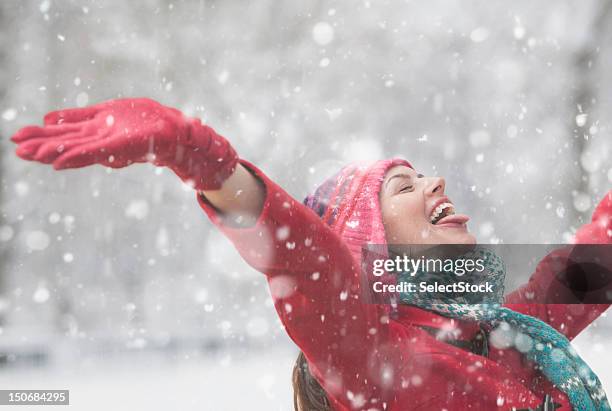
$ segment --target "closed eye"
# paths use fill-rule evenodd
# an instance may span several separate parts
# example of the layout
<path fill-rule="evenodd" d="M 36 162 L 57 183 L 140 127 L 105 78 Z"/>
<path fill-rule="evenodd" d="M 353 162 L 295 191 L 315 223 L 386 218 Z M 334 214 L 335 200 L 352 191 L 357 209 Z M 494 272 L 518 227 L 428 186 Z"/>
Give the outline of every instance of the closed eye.
<path fill-rule="evenodd" d="M 405 186 L 400 189 L 399 192 L 409 192 L 414 190 L 414 186 L 412 185 L 408 185 L 410 186 Z"/>

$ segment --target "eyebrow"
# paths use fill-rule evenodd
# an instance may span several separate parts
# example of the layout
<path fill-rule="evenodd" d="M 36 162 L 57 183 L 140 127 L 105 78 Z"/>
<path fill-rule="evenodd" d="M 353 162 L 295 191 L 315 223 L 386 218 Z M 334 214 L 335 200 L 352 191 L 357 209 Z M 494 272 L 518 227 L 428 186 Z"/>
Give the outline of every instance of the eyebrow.
<path fill-rule="evenodd" d="M 391 181 L 395 178 L 405 178 L 412 179 L 412 177 L 410 174 L 402 173 L 398 173 L 400 174 L 396 174 L 389 178 L 385 184 L 385 189 L 386 189 Z"/>

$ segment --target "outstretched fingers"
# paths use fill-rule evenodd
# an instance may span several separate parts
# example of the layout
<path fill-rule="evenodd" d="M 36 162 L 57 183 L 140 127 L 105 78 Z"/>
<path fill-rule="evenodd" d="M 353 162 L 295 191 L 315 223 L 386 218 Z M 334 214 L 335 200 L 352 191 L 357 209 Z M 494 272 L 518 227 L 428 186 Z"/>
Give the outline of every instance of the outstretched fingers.
<path fill-rule="evenodd" d="M 73 132 L 57 137 L 52 137 L 32 138 L 21 143 L 20 142 L 16 151 L 18 155 L 22 158 L 29 160 L 35 159 L 41 147 L 45 145 L 58 145 L 63 142 L 76 138 L 82 138 L 85 136 L 80 132 Z"/>
<path fill-rule="evenodd" d="M 124 139 L 111 137 L 106 139 L 95 139 L 90 142 L 79 144 L 59 155 L 53 162 L 53 168 L 60 170 L 67 168 L 75 168 L 84 167 L 93 164 L 101 164 L 116 168 L 123 167 L 134 162 L 139 162 L 141 156 L 135 155 L 135 152 L 130 152 L 130 162 L 123 154 L 124 147 L 120 146 Z"/>
<path fill-rule="evenodd" d="M 611 189 L 599 203 L 593 213 L 592 220 L 593 222 L 598 221 L 604 227 L 612 227 L 612 191 Z M 612 238 L 612 231 L 609 235 L 610 238 Z"/>
<path fill-rule="evenodd" d="M 103 144 L 84 144 L 65 151 L 61 154 L 52 162 L 53 168 L 57 170 L 83 167 L 97 163 L 102 153 L 101 150 L 105 150 Z"/>
<path fill-rule="evenodd" d="M 92 136 L 84 136 L 80 133 L 74 133 L 76 134 L 66 136 L 61 138 L 57 138 L 39 145 L 33 157 L 33 160 L 48 164 L 52 162 L 63 153 L 81 145 L 91 142 L 96 138 Z"/>
<path fill-rule="evenodd" d="M 53 137 L 81 130 L 84 126 L 80 124 L 66 124 L 64 125 L 51 125 L 42 127 L 36 126 L 26 126 L 17 131 L 10 139 L 15 143 L 21 143 L 34 138 L 46 138 Z"/>

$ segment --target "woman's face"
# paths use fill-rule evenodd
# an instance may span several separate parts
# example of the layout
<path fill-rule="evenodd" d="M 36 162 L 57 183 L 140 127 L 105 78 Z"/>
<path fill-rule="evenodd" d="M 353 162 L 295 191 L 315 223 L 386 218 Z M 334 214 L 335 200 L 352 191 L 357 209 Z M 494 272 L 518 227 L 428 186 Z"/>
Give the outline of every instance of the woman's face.
<path fill-rule="evenodd" d="M 407 166 L 400 165 L 390 168 L 384 178 L 379 196 L 382 210 L 382 216 L 388 244 L 475 244 L 476 240 L 474 236 L 468 232 L 467 226 L 468 216 L 455 213 L 451 200 L 444 194 L 445 182 L 443 178 L 435 177 L 425 177 Z"/>

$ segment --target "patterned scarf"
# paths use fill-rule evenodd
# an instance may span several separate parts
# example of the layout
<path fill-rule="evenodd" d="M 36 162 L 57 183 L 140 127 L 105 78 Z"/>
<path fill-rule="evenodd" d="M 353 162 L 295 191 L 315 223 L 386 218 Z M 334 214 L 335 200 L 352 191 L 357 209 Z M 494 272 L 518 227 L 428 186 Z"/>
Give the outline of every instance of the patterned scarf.
<path fill-rule="evenodd" d="M 503 284 L 505 276 L 505 267 L 501 258 L 488 249 L 479 247 L 461 257 L 471 259 L 482 258 L 485 262 L 485 271 L 479 275 L 475 272 L 469 274 L 469 279 L 472 284 L 487 281 L 494 285 L 495 295 L 487 295 L 467 293 L 460 295 L 408 293 L 400 293 L 400 301 L 453 319 L 475 321 L 487 329 L 509 331 L 515 335 L 515 346 L 528 359 L 536 364 L 539 370 L 559 389 L 567 395 L 574 409 L 584 411 L 607 411 L 611 409 L 600 380 L 574 349 L 566 337 L 546 323 L 533 317 L 516 312 L 501 305 L 503 298 Z M 407 282 L 426 281 L 429 285 L 436 281 L 442 284 L 452 284 L 458 280 L 454 272 L 418 273 L 413 276 L 406 271 L 398 275 L 398 282 Z"/>

